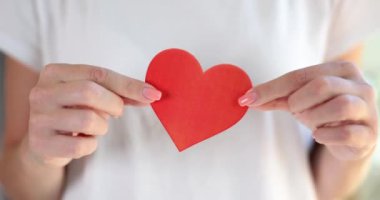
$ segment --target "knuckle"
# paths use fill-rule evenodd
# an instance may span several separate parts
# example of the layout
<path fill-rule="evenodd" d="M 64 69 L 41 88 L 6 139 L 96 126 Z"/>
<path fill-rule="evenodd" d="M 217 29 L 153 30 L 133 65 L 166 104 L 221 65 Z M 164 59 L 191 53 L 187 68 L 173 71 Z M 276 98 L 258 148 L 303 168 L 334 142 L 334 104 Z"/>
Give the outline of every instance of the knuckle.
<path fill-rule="evenodd" d="M 336 61 L 337 67 L 338 65 L 341 69 L 342 67 L 342 71 L 345 71 L 349 73 L 349 74 L 353 74 L 355 75 L 360 74 L 360 72 L 354 63 L 346 61 Z"/>
<path fill-rule="evenodd" d="M 108 131 L 108 124 L 106 120 L 102 119 L 103 120 L 99 120 L 96 124 L 97 124 L 97 127 L 94 133 L 94 135 L 105 135 Z"/>
<path fill-rule="evenodd" d="M 292 72 L 292 74 L 290 78 L 292 79 L 290 80 L 294 80 L 294 81 L 297 85 L 301 85 L 305 83 L 308 79 L 308 74 L 306 70 L 303 69 L 299 69 Z"/>
<path fill-rule="evenodd" d="M 95 139 L 93 139 L 87 147 L 86 150 L 85 154 L 87 155 L 91 154 L 96 151 L 98 144 L 97 140 Z"/>
<path fill-rule="evenodd" d="M 30 118 L 29 119 L 29 131 L 30 135 L 33 135 L 39 132 L 44 130 L 46 128 L 46 124 L 47 124 L 46 118 L 39 114 L 31 114 Z"/>
<path fill-rule="evenodd" d="M 34 150 L 38 148 L 40 146 L 39 143 L 40 143 L 39 141 L 34 134 L 29 134 L 28 139 L 28 144 L 30 148 Z"/>
<path fill-rule="evenodd" d="M 358 146 L 361 147 L 369 147 L 371 148 L 375 146 L 377 142 L 377 137 L 372 130 L 368 129 L 365 131 L 361 131 L 360 134 L 361 134 L 363 138 L 362 137 L 361 141 Z"/>
<path fill-rule="evenodd" d="M 90 154 L 94 152 L 95 151 L 97 147 L 97 143 L 96 139 L 91 139 L 87 138 L 86 141 L 82 140 L 79 140 L 73 143 L 68 150 L 68 155 L 69 153 L 72 157 L 77 159 Z"/>
<path fill-rule="evenodd" d="M 94 67 L 94 68 L 90 70 L 90 74 L 91 80 L 94 80 L 95 82 L 102 83 L 106 82 L 108 78 L 109 72 L 107 69 L 102 68 L 98 67 Z"/>
<path fill-rule="evenodd" d="M 96 114 L 92 111 L 84 111 L 83 115 L 80 120 L 80 125 L 82 130 L 83 129 L 85 131 L 91 131 L 93 127 L 96 122 Z"/>
<path fill-rule="evenodd" d="M 79 157 L 83 156 L 84 151 L 85 147 L 82 141 L 79 140 L 79 141 L 74 142 L 70 145 L 68 146 L 67 153 L 68 155 L 72 155 L 70 156 L 76 158 L 81 158 Z"/>
<path fill-rule="evenodd" d="M 122 99 L 120 97 L 118 101 L 116 104 L 116 110 L 117 116 L 121 116 L 123 114 L 124 110 L 124 103 Z"/>
<path fill-rule="evenodd" d="M 125 82 L 125 87 L 126 91 L 130 92 L 134 91 L 135 85 L 133 81 L 132 81 L 129 80 Z"/>
<path fill-rule="evenodd" d="M 52 63 L 46 65 L 45 66 L 41 72 L 41 76 L 44 77 L 46 76 L 49 77 L 56 72 L 57 65 Z"/>
<path fill-rule="evenodd" d="M 34 128 L 36 124 L 37 125 L 41 124 L 39 117 L 35 115 L 31 115 L 33 116 L 30 116 L 29 121 L 29 129 Z"/>
<path fill-rule="evenodd" d="M 353 106 L 353 102 L 352 98 L 351 98 L 347 95 L 343 95 L 339 97 L 337 97 L 336 102 L 335 111 L 342 121 L 343 120 L 351 113 L 354 112 Z"/>
<path fill-rule="evenodd" d="M 350 153 L 349 157 L 350 155 L 350 160 L 355 159 L 355 160 L 365 157 L 367 154 L 368 156 L 369 149 L 366 147 L 350 147 L 349 146 L 348 151 Z"/>
<path fill-rule="evenodd" d="M 341 130 L 338 136 L 339 136 L 339 140 L 344 142 L 345 143 L 349 143 L 351 140 L 353 136 L 353 129 L 349 126 L 343 126 L 341 129 Z"/>
<path fill-rule="evenodd" d="M 296 110 L 298 100 L 297 102 L 297 99 L 299 98 L 294 95 L 292 95 L 288 98 L 288 102 L 289 110 L 293 113 L 298 112 L 298 110 Z"/>
<path fill-rule="evenodd" d="M 324 94 L 330 90 L 331 88 L 331 82 L 328 77 L 319 77 L 314 80 L 314 89 L 312 91 L 318 96 Z"/>
<path fill-rule="evenodd" d="M 97 98 L 101 95 L 101 91 L 99 86 L 94 82 L 90 81 L 86 81 L 82 86 L 83 87 L 79 90 L 81 98 L 86 102 L 90 102 Z"/>
<path fill-rule="evenodd" d="M 109 129 L 107 121 L 108 120 L 102 119 L 100 120 L 96 123 L 98 126 L 96 131 L 96 135 L 105 135 L 108 131 L 108 127 Z"/>
<path fill-rule="evenodd" d="M 29 104 L 30 102 L 31 106 L 38 105 L 43 105 L 47 99 L 49 95 L 48 96 L 48 92 L 44 89 L 39 87 L 33 87 L 29 94 Z"/>
<path fill-rule="evenodd" d="M 28 139 L 28 144 L 31 150 L 39 154 L 43 154 L 45 145 L 45 143 L 43 139 L 37 135 L 33 134 L 29 134 Z"/>
<path fill-rule="evenodd" d="M 107 123 L 106 122 L 102 128 L 101 133 L 101 135 L 105 135 L 108 131 L 109 128 Z"/>
<path fill-rule="evenodd" d="M 42 163 L 46 165 L 57 167 L 65 166 L 68 163 L 70 159 L 64 158 L 47 157 L 45 157 L 42 159 Z"/>
<path fill-rule="evenodd" d="M 139 81 L 131 78 L 129 79 L 125 79 L 124 85 L 125 89 L 126 92 L 133 96 L 133 95 L 137 95 L 138 92 L 144 87 L 142 83 Z"/>
<path fill-rule="evenodd" d="M 375 88 L 371 85 L 367 83 L 363 83 L 361 89 L 362 92 L 364 96 L 365 97 L 369 100 L 373 100 L 376 99 L 376 92 Z"/>

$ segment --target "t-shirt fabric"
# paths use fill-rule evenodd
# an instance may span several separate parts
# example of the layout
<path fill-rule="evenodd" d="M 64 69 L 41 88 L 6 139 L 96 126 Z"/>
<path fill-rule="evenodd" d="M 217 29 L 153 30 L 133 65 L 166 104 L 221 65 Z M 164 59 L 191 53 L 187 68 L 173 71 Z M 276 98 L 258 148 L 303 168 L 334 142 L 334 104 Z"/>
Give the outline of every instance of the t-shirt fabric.
<path fill-rule="evenodd" d="M 239 66 L 246 71 L 255 85 L 268 81 L 290 71 L 331 60 L 353 47 L 378 26 L 380 0 L 321 0 L 317 1 L 299 0 L 278 1 L 274 0 L 194 0 L 188 1 L 166 0 L 23 0 L 0 0 L 0 49 L 6 54 L 19 60 L 37 71 L 49 63 L 89 64 L 108 68 L 131 77 L 143 80 L 150 61 L 159 51 L 170 48 L 182 48 L 194 54 L 205 70 L 219 63 L 231 63 Z M 134 199 L 139 200 L 160 199 L 206 200 L 210 199 L 227 200 L 266 199 L 303 200 L 316 198 L 308 155 L 311 143 L 310 130 L 301 125 L 287 112 L 262 112 L 251 110 L 233 127 L 180 153 L 149 106 L 144 108 L 127 106 L 123 117 L 111 121 L 109 132 L 106 136 L 99 138 L 98 150 L 93 154 L 73 162 L 68 167 L 67 185 L 64 192 L 64 199 Z"/>

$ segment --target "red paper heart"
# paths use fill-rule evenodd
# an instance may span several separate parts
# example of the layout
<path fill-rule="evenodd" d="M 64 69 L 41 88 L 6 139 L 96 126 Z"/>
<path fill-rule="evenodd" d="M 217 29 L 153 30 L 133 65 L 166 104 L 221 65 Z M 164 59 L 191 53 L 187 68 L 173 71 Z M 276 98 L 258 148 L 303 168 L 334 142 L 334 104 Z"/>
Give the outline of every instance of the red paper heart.
<path fill-rule="evenodd" d="M 247 74 L 242 70 L 235 66 L 227 64 L 223 64 L 212 67 L 203 73 L 201 66 L 194 56 L 184 50 L 176 49 L 169 49 L 159 53 L 150 63 L 146 76 L 146 81 L 162 91 L 163 95 L 160 101 L 154 102 L 151 106 L 174 142 L 180 152 L 181 151 L 193 145 L 209 138 L 229 128 L 239 121 L 244 115 L 248 108 L 239 106 L 237 99 L 253 86 Z"/>

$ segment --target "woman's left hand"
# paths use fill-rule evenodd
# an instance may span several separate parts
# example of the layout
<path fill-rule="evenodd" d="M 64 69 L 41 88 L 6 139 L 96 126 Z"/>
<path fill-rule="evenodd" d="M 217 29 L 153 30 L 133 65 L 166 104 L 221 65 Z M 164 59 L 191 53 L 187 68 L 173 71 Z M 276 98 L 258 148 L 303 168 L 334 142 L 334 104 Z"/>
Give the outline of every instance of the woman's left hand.
<path fill-rule="evenodd" d="M 242 106 L 249 106 L 259 110 L 285 110 L 290 112 L 299 120 L 313 131 L 313 136 L 318 143 L 324 144 L 335 157 L 342 160 L 355 160 L 363 158 L 370 155 L 376 144 L 378 125 L 376 106 L 375 89 L 366 82 L 358 68 L 352 64 L 347 62 L 333 62 L 309 67 L 291 72 L 271 81 L 262 84 L 249 91 L 238 100 Z"/>

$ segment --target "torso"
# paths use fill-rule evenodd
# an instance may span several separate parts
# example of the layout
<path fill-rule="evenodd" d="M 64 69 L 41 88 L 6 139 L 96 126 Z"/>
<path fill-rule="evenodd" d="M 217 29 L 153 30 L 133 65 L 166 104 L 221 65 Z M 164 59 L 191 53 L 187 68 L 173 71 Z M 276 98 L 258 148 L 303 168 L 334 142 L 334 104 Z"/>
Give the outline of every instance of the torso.
<path fill-rule="evenodd" d="M 125 75 L 143 80 L 149 63 L 155 54 L 164 49 L 175 47 L 190 51 L 197 57 L 204 69 L 220 63 L 230 63 L 240 66 L 251 77 L 254 84 L 259 84 L 277 77 L 287 72 L 303 67 L 323 62 L 324 57 L 331 5 L 330 1 L 315 1 L 293 0 L 285 1 L 236 0 L 224 1 L 214 0 L 206 1 L 142 0 L 138 1 L 120 0 L 103 1 L 99 0 L 65 1 L 56 0 L 39 4 L 40 15 L 49 15 L 42 27 L 43 62 L 85 63 L 109 68 Z M 122 118 L 111 122 L 111 127 L 108 135 L 100 139 L 100 144 L 96 153 L 84 159 L 76 161 L 69 166 L 68 185 L 64 194 L 65 199 L 243 199 L 315 199 L 314 189 L 308 161 L 307 130 L 296 122 L 289 113 L 281 112 L 259 112 L 250 110 L 240 122 L 230 129 L 183 152 L 179 153 L 150 107 L 138 108 L 127 107 Z"/>

